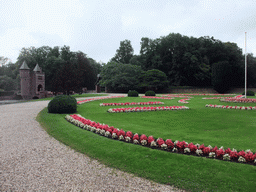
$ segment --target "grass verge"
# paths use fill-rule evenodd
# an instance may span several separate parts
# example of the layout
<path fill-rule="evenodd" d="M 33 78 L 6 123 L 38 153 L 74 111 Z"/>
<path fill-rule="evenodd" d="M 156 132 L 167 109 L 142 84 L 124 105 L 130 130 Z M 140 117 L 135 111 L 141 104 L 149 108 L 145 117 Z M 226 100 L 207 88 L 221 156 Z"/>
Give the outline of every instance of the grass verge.
<path fill-rule="evenodd" d="M 256 184 L 256 166 L 235 163 L 178 154 L 147 148 L 137 145 L 130 144 L 106 138 L 90 132 L 81 129 L 67 122 L 64 118 L 65 114 L 48 114 L 46 108 L 38 114 L 37 119 L 49 134 L 65 144 L 76 150 L 100 161 L 109 166 L 133 173 L 138 176 L 153 180 L 161 183 L 173 185 L 191 191 L 254 191 Z M 196 96 L 186 104 L 192 110 L 182 111 L 169 111 L 111 114 L 106 112 L 109 107 L 99 107 L 99 103 L 104 102 L 110 102 L 149 101 L 149 99 L 133 98 L 122 98 L 97 101 L 92 102 L 78 106 L 78 113 L 87 118 L 95 121 L 134 132 L 142 133 L 165 139 L 180 140 L 208 145 L 214 145 L 235 148 L 238 150 L 245 150 L 249 148 L 255 152 L 256 141 L 254 136 L 255 134 L 255 118 L 256 111 L 247 111 L 205 108 L 205 104 L 241 105 L 248 106 L 253 104 L 220 103 L 218 100 L 202 100 L 202 97 Z M 158 100 L 166 103 L 163 105 L 183 105 L 176 102 L 180 99 L 177 98 L 173 100 Z"/>

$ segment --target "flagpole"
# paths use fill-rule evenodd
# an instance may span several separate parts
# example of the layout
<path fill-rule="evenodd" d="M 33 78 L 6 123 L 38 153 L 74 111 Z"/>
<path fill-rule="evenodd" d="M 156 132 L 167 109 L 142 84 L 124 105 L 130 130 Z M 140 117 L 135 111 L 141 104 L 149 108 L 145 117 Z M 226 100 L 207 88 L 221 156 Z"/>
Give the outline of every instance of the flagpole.
<path fill-rule="evenodd" d="M 247 58 L 246 45 L 246 31 L 245 33 L 245 97 L 246 99 L 246 95 L 247 89 L 246 91 L 247 85 Z"/>

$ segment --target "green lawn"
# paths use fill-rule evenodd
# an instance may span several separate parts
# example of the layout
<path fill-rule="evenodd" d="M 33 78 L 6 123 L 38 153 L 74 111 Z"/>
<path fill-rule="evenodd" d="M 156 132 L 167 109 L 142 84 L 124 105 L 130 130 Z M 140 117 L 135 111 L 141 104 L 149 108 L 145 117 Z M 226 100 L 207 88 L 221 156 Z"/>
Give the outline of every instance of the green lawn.
<path fill-rule="evenodd" d="M 188 104 L 181 104 L 177 102 L 179 98 L 171 100 L 132 98 L 120 98 L 95 101 L 78 106 L 78 113 L 88 119 L 98 122 L 107 124 L 126 131 L 131 131 L 134 133 L 152 135 L 156 138 L 170 139 L 203 144 L 227 148 L 242 150 L 251 149 L 254 153 L 256 150 L 256 141 L 255 137 L 256 133 L 255 124 L 256 111 L 245 111 L 230 109 L 224 109 L 206 108 L 204 104 L 213 104 L 247 106 L 256 106 L 252 104 L 219 102 L 219 100 L 203 100 L 201 96 L 193 96 Z M 136 145 L 109 139 L 79 128 L 67 122 L 64 118 L 65 114 L 48 114 L 46 108 L 38 115 L 37 119 L 50 135 L 77 150 L 110 166 L 115 167 L 158 182 L 177 186 L 177 187 L 192 191 L 254 191 L 256 184 L 256 166 L 222 161 L 211 159 L 172 153 L 159 150 L 155 150 Z M 143 101 L 163 101 L 165 104 L 161 106 L 184 105 L 190 107 L 190 110 L 172 111 L 143 112 L 125 113 L 106 113 L 107 109 L 111 108 L 110 106 L 100 107 L 99 104 L 103 102 L 141 102 Z"/>

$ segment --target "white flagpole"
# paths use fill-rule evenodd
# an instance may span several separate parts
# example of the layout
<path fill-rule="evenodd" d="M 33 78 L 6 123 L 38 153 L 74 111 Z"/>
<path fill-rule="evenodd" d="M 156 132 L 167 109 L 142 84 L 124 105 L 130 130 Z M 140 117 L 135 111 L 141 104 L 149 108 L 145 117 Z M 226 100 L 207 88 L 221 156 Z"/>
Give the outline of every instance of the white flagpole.
<path fill-rule="evenodd" d="M 247 89 L 246 91 L 247 85 L 247 58 L 246 45 L 246 31 L 245 33 L 245 97 L 246 99 L 246 95 Z"/>

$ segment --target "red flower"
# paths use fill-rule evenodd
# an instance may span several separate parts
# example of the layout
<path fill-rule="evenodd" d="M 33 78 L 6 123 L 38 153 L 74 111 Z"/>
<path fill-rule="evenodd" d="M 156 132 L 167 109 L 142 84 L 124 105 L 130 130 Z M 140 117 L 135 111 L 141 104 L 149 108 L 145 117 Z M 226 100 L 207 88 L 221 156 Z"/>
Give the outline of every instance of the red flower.
<path fill-rule="evenodd" d="M 230 156 L 231 149 L 229 148 L 225 150 L 225 154 L 229 154 Z"/>
<path fill-rule="evenodd" d="M 237 160 L 238 158 L 239 157 L 237 152 L 235 151 L 231 151 L 230 154 L 230 158 L 233 160 Z"/>
<path fill-rule="evenodd" d="M 140 141 L 145 140 L 147 140 L 147 136 L 144 134 L 143 133 L 140 137 Z"/>
<path fill-rule="evenodd" d="M 216 145 L 211 151 L 211 152 L 215 152 L 216 155 L 216 152 L 218 149 Z"/>
<path fill-rule="evenodd" d="M 244 151 L 243 150 L 239 152 L 238 155 L 239 156 L 241 156 L 245 158 L 245 154 L 246 155 Z"/>
<path fill-rule="evenodd" d="M 174 146 L 174 144 L 171 139 L 167 139 L 165 142 L 165 144 L 169 147 L 173 148 Z"/>
<path fill-rule="evenodd" d="M 180 142 L 179 140 L 178 143 L 176 145 L 178 149 L 185 149 L 183 148 L 187 147 L 187 145 L 185 141 Z"/>
<path fill-rule="evenodd" d="M 154 141 L 156 140 L 152 137 L 154 136 L 150 136 L 148 137 L 148 141 L 149 145 L 152 141 Z"/>
<path fill-rule="evenodd" d="M 157 143 L 159 147 L 163 144 L 165 143 L 163 139 L 162 138 L 158 138 L 160 139 L 157 139 Z"/>
<path fill-rule="evenodd" d="M 126 133 L 126 137 L 132 138 L 132 134 L 133 135 L 131 131 L 127 131 Z"/>
<path fill-rule="evenodd" d="M 200 145 L 199 149 L 203 151 L 205 147 L 203 143 L 202 145 Z"/>
<path fill-rule="evenodd" d="M 136 134 L 133 136 L 133 140 L 136 140 L 134 139 L 139 140 L 139 136 L 140 135 Z"/>
<path fill-rule="evenodd" d="M 117 136 L 118 132 L 118 131 L 115 127 L 112 132 L 112 134 L 116 133 Z"/>
<path fill-rule="evenodd" d="M 245 154 L 245 158 L 247 162 L 251 162 L 254 161 L 254 156 L 252 152 L 249 152 Z"/>
<path fill-rule="evenodd" d="M 220 159 L 221 158 L 222 158 L 225 153 L 221 148 L 220 150 L 216 150 L 216 157 Z"/>
<path fill-rule="evenodd" d="M 117 136 L 119 137 L 121 134 L 124 138 L 125 136 L 125 132 L 121 129 L 122 130 L 118 131 Z"/>
<path fill-rule="evenodd" d="M 193 153 L 197 150 L 197 146 L 192 143 L 191 143 L 189 144 L 188 145 L 189 150 L 190 148 L 191 153 Z"/>
<path fill-rule="evenodd" d="M 204 155 L 209 155 L 210 151 L 210 148 L 208 147 L 204 147 L 202 151 L 203 151 Z"/>

